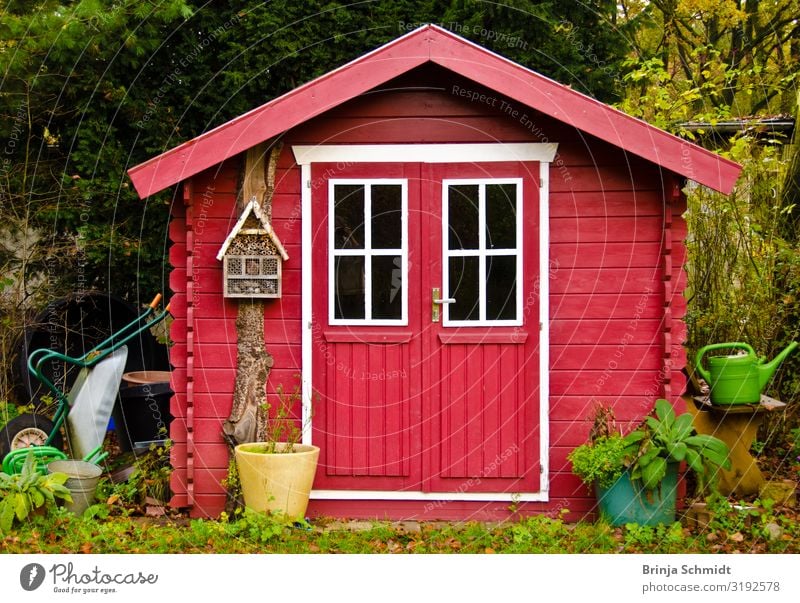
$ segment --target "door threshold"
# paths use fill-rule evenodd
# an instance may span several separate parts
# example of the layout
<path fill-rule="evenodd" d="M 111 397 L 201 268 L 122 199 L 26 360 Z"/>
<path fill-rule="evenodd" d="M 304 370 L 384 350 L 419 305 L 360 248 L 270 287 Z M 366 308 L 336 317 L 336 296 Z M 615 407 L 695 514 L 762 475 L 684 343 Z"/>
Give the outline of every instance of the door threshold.
<path fill-rule="evenodd" d="M 529 493 L 515 493 L 499 492 L 491 493 L 437 492 L 407 491 L 346 490 L 312 490 L 310 498 L 320 500 L 389 500 L 454 501 L 495 502 L 549 502 L 549 493 L 545 491 Z"/>

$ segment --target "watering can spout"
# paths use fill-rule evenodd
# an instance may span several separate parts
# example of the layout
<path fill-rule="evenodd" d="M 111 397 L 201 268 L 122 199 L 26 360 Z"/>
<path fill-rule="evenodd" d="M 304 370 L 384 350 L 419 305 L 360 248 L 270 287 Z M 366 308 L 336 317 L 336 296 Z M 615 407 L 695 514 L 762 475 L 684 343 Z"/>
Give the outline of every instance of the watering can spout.
<path fill-rule="evenodd" d="M 770 380 L 780 364 L 788 357 L 788 355 L 798 347 L 798 342 L 793 341 L 770 362 L 758 365 L 758 369 L 759 383 L 762 390 Z"/>

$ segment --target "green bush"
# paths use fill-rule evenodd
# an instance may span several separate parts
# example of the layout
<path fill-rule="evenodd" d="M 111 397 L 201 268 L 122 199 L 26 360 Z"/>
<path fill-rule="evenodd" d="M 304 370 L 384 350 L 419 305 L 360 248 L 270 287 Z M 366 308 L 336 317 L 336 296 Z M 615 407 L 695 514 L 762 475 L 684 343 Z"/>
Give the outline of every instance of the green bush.
<path fill-rule="evenodd" d="M 590 485 L 596 483 L 602 487 L 608 488 L 619 478 L 625 468 L 626 442 L 620 434 L 613 434 L 609 436 L 602 436 L 595 440 L 579 446 L 568 455 L 568 459 L 572 462 L 573 471 L 585 484 Z"/>
<path fill-rule="evenodd" d="M 56 499 L 72 502 L 70 491 L 63 485 L 69 477 L 63 473 L 56 473 L 43 475 L 38 472 L 32 451 L 27 457 L 20 473 L 10 475 L 0 471 L 0 533 L 8 532 L 16 521 L 23 521 L 33 512 L 39 508 L 56 505 Z"/>
<path fill-rule="evenodd" d="M 701 487 L 707 482 L 712 472 L 720 467 L 729 469 L 731 465 L 728 446 L 716 437 L 705 434 L 695 434 L 691 414 L 685 413 L 677 417 L 672 406 L 667 400 L 660 399 L 655 402 L 655 416 L 647 416 L 642 427 L 628 434 L 624 439 L 625 447 L 624 454 L 630 458 L 631 480 L 640 480 L 646 490 L 651 491 L 657 489 L 665 476 L 668 464 L 686 461 L 687 465 L 697 476 Z"/>

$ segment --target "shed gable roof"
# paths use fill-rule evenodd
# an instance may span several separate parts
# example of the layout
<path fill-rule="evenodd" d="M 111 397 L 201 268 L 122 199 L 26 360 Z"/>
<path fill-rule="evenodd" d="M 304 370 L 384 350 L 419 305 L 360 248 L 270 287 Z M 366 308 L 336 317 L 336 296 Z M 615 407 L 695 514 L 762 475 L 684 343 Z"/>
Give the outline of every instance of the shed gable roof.
<path fill-rule="evenodd" d="M 722 193 L 730 193 L 741 170 L 738 164 L 613 108 L 511 61 L 437 26 L 426 25 L 310 82 L 135 167 L 128 172 L 139 195 L 143 198 L 169 187 L 341 104 L 425 63 L 432 62 L 496 91 L 546 115 Z"/>

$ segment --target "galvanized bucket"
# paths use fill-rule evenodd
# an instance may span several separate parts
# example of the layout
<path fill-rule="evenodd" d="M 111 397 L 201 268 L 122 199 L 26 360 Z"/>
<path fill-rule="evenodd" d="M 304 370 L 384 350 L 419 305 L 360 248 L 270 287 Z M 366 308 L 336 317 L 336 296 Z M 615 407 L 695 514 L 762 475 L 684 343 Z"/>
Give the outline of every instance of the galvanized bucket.
<path fill-rule="evenodd" d="M 61 460 L 52 462 L 47 465 L 48 473 L 67 473 L 68 478 L 64 485 L 70 490 L 73 501 L 72 503 L 65 503 L 65 507 L 74 514 L 80 516 L 87 508 L 93 504 L 97 485 L 103 471 L 98 465 L 82 460 Z"/>

